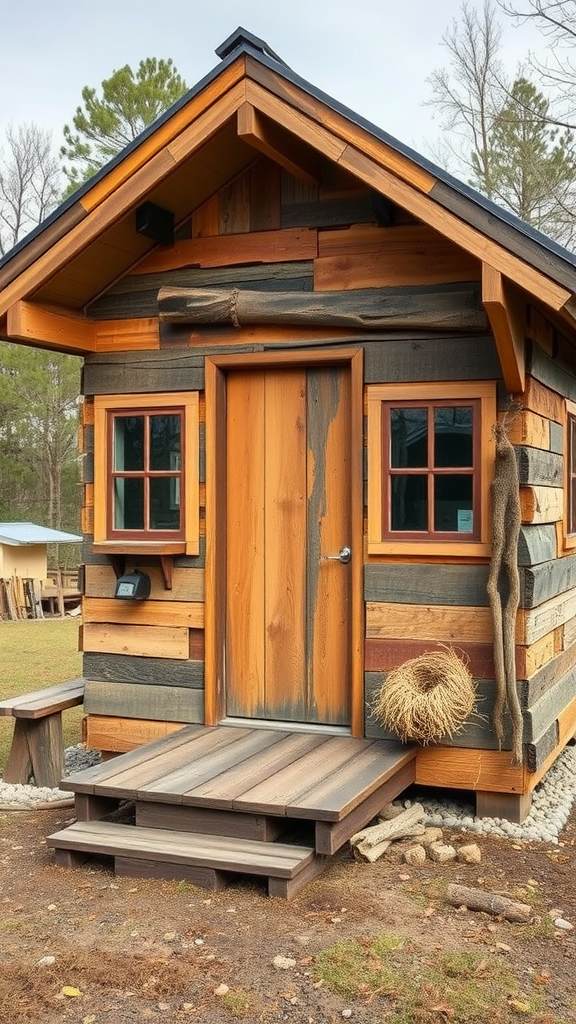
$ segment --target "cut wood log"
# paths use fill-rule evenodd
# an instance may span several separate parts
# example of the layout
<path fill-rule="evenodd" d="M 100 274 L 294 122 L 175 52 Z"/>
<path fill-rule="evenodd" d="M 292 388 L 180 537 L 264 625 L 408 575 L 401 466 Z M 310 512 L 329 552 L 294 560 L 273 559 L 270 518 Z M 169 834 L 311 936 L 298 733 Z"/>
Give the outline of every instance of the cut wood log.
<path fill-rule="evenodd" d="M 484 912 L 494 916 L 502 917 L 511 922 L 518 923 L 525 923 L 529 922 L 533 914 L 531 906 L 508 898 L 478 889 L 455 884 L 450 884 L 447 889 L 446 898 L 451 905 L 459 907 L 464 906 L 469 909 Z"/>
<path fill-rule="evenodd" d="M 383 855 L 394 840 L 423 835 L 427 831 L 421 820 L 424 816 L 424 811 L 422 805 L 417 803 L 389 820 L 380 820 L 378 824 L 364 829 L 351 837 L 350 842 L 353 848 L 355 860 L 373 863 Z"/>
<path fill-rule="evenodd" d="M 424 816 L 424 810 L 421 804 L 417 803 L 405 810 L 399 815 L 389 820 L 381 821 L 376 825 L 368 827 L 353 835 L 350 840 L 351 846 L 357 846 L 362 843 L 369 847 L 376 846 L 385 840 L 392 840 L 412 835 L 421 835 L 425 830 L 424 826 L 420 824 Z M 413 827 L 418 824 L 417 832 L 412 831 Z"/>
<path fill-rule="evenodd" d="M 247 324 L 276 324 L 332 326 L 348 326 L 356 328 L 407 328 L 427 330 L 486 330 L 486 316 L 475 294 L 472 298 L 470 286 L 461 285 L 444 288 L 371 288 L 346 291 L 290 292 L 268 292 L 245 289 L 208 289 L 161 286 L 158 293 L 158 311 L 161 322 L 201 324 L 212 323 L 229 323 L 237 327 Z"/>

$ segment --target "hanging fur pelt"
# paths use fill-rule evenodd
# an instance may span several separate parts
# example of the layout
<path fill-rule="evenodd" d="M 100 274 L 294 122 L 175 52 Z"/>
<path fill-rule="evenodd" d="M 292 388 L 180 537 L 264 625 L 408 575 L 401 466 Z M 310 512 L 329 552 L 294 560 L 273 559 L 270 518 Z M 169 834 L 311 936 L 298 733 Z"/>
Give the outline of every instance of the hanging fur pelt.
<path fill-rule="evenodd" d="M 494 627 L 494 658 L 496 682 L 496 696 L 493 715 L 493 726 L 500 750 L 504 739 L 503 713 L 507 704 L 512 725 L 512 743 L 511 762 L 516 765 L 522 764 L 522 715 L 516 687 L 515 636 L 516 617 L 519 603 L 519 576 L 517 560 L 517 548 L 521 521 L 518 473 L 515 450 L 506 435 L 505 419 L 492 427 L 496 445 L 494 478 L 491 487 L 491 499 L 493 546 L 487 589 Z M 504 578 L 508 584 L 508 596 L 503 607 L 501 585 Z"/>

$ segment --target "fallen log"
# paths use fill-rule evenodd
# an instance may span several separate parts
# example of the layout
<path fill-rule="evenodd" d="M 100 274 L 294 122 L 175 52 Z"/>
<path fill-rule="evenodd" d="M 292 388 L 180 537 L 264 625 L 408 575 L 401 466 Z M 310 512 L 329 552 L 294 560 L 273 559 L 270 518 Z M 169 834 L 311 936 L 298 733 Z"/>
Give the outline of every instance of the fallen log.
<path fill-rule="evenodd" d="M 489 893 L 482 890 L 451 883 L 447 888 L 446 897 L 450 904 L 457 907 L 464 906 L 469 909 L 484 912 L 494 916 L 502 917 L 511 922 L 518 923 L 528 923 L 534 914 L 531 906 L 505 897 Z"/>

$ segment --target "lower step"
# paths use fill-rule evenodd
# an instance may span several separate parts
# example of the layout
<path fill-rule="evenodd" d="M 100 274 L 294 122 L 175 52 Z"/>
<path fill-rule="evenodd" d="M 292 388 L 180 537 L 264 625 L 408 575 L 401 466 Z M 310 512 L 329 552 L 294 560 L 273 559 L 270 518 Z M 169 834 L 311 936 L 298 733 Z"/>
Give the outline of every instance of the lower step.
<path fill-rule="evenodd" d="M 104 821 L 80 821 L 47 838 L 47 845 L 55 849 L 57 863 L 66 866 L 76 866 L 92 855 L 112 856 L 116 873 L 138 877 L 156 877 L 184 879 L 209 888 L 219 888 L 228 883 L 232 875 L 249 874 L 267 878 L 269 895 L 291 897 L 321 871 L 326 858 L 317 856 L 313 848 L 279 843 L 268 843 L 251 840 L 153 828 L 147 828 Z"/>

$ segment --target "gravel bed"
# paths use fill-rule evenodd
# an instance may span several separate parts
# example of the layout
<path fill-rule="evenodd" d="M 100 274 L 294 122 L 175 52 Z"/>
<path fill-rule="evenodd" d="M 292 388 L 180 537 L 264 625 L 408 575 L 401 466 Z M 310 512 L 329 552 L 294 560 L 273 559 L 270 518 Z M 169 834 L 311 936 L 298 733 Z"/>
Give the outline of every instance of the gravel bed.
<path fill-rule="evenodd" d="M 404 807 L 416 801 L 424 806 L 426 824 L 480 834 L 489 834 L 519 840 L 541 840 L 555 844 L 569 816 L 576 793 L 576 747 L 570 746 L 565 749 L 539 785 L 534 790 L 531 811 L 521 825 L 498 818 L 475 818 L 473 805 L 462 800 L 458 802 L 447 797 L 440 799 L 431 798 L 429 788 L 413 793 L 413 799 L 404 801 Z M 62 790 L 42 788 L 29 785 L 11 785 L 0 780 L 0 806 L 25 809 L 70 799 L 71 793 Z M 65 751 L 65 774 L 69 775 L 98 763 L 100 759 L 99 752 L 88 750 L 79 744 Z"/>
<path fill-rule="evenodd" d="M 0 776 L 0 808 L 17 809 L 33 809 L 39 805 L 44 805 L 48 803 L 56 803 L 72 799 L 72 794 L 57 788 L 53 789 L 31 785 L 26 785 L 5 783 Z M 88 750 L 81 744 L 67 748 L 65 752 L 65 775 L 67 776 L 96 764 L 101 760 L 98 751 Z"/>

